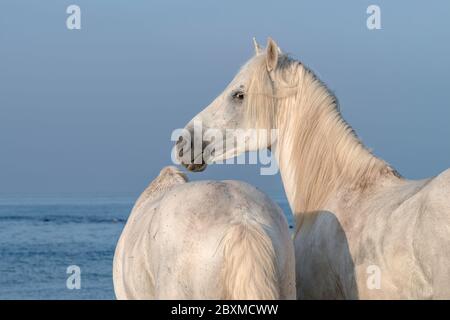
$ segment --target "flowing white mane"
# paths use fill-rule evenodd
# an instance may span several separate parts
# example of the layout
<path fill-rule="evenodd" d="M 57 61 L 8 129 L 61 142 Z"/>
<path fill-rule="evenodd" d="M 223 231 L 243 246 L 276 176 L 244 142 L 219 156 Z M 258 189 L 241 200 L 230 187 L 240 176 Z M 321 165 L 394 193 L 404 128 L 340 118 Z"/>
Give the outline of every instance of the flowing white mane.
<path fill-rule="evenodd" d="M 347 188 L 355 188 L 364 189 L 369 186 L 382 175 L 398 175 L 396 171 L 371 153 L 360 141 L 352 129 L 343 119 L 338 108 L 337 99 L 315 75 L 301 63 L 284 55 L 279 56 L 277 67 L 271 72 L 267 71 L 264 53 L 251 59 L 245 67 L 250 78 L 245 106 L 246 117 L 249 127 L 278 129 L 278 138 L 276 152 L 281 170 L 289 164 L 290 180 L 295 185 L 288 196 L 295 214 L 319 211 L 327 196 L 338 189 Z"/>

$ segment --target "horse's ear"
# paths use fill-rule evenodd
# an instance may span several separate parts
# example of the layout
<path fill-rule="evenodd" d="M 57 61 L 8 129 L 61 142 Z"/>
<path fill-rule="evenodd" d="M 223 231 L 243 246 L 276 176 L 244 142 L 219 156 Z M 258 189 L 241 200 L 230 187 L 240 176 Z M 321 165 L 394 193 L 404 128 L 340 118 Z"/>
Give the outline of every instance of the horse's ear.
<path fill-rule="evenodd" d="M 275 69 L 277 65 L 278 61 L 279 49 L 277 45 L 274 40 L 269 37 L 266 49 L 266 62 L 268 71 L 271 71 Z"/>
<path fill-rule="evenodd" d="M 253 37 L 253 42 L 255 51 L 255 55 L 259 55 L 261 52 L 261 48 L 259 44 L 257 42 L 255 37 Z"/>

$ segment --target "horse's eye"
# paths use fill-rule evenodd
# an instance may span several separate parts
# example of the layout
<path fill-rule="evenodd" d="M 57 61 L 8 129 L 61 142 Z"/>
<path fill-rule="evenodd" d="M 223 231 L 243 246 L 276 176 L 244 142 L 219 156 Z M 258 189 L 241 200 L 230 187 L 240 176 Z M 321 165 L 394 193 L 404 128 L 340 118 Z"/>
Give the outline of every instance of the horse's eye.
<path fill-rule="evenodd" d="M 241 101 L 244 99 L 244 92 L 240 91 L 237 91 L 233 93 L 233 99 Z"/>

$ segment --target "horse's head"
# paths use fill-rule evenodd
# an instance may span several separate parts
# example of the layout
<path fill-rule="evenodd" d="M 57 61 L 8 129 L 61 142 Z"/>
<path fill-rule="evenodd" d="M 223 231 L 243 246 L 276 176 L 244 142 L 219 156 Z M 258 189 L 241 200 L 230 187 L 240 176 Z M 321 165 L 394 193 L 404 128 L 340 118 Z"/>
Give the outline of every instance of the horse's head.
<path fill-rule="evenodd" d="M 262 138 L 263 129 L 273 128 L 273 118 L 274 92 L 272 77 L 279 60 L 280 50 L 275 42 L 269 38 L 266 49 L 261 49 L 255 40 L 255 54 L 241 69 L 221 94 L 208 106 L 191 120 L 184 129 L 176 144 L 176 151 L 179 161 L 190 171 L 203 171 L 208 163 L 225 160 L 237 156 L 245 152 L 257 150 L 270 147 L 274 138 L 267 138 L 267 131 Z M 265 108 L 264 116 L 260 116 L 258 121 L 248 121 L 255 118 L 255 113 L 260 113 L 258 107 Z"/>

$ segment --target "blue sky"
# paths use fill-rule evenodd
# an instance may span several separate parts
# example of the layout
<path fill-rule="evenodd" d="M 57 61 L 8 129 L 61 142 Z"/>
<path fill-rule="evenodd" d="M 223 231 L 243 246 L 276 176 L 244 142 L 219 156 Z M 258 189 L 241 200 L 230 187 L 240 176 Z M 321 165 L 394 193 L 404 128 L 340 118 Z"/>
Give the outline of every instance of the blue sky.
<path fill-rule="evenodd" d="M 316 1 L 188 1 L 151 1 L 61 0 L 35 1 L 1 0 L 0 5 L 0 193 L 140 192 L 164 165 L 170 164 L 171 134 L 173 129 L 181 127 L 221 92 L 239 68 L 253 53 L 251 39 L 254 35 L 263 43 L 271 35 L 282 49 L 311 67 L 337 95 L 344 117 L 353 127 L 366 145 L 409 178 L 422 178 L 437 174 L 450 166 L 450 42 L 450 1 Z M 280 176 L 260 176 L 257 165 L 216 165 L 200 174 L 189 174 L 192 179 L 243 179 L 273 194 L 282 194 Z M 82 30 L 69 31 L 66 27 L 66 7 L 71 4 L 80 5 L 82 13 Z M 369 31 L 366 26 L 366 9 L 372 3 L 381 7 L 381 30 Z"/>

